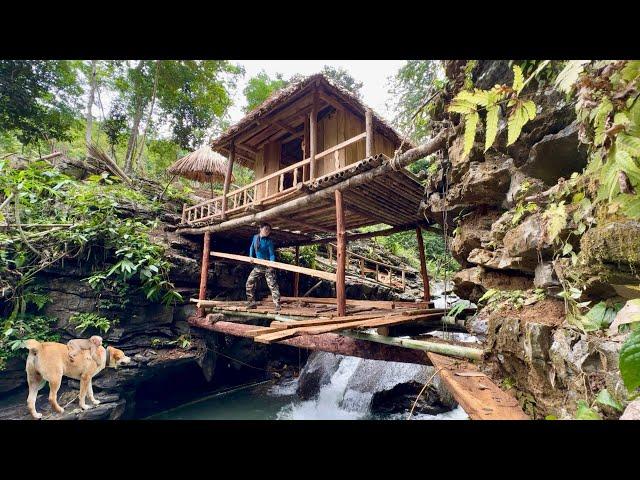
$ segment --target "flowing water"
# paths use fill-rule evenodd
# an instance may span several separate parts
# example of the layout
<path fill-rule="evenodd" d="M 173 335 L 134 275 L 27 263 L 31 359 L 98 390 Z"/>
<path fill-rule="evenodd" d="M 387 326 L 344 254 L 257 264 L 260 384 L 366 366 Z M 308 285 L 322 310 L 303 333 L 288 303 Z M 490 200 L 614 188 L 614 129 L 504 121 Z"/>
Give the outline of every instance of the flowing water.
<path fill-rule="evenodd" d="M 150 417 L 152 419 L 226 419 L 233 420 L 237 419 L 256 420 L 264 419 L 297 420 L 407 419 L 408 412 L 379 416 L 374 416 L 370 410 L 370 402 L 375 392 L 387 390 L 398 384 L 413 380 L 423 383 L 431 376 L 432 368 L 410 364 L 359 359 L 361 358 L 336 356 L 321 352 L 302 372 L 300 376 L 309 375 L 316 369 L 320 368 L 325 380 L 320 386 L 318 393 L 309 400 L 301 400 L 296 393 L 300 379 L 289 379 L 276 384 L 265 382 L 216 394 Z M 468 419 L 466 413 L 458 406 L 449 411 L 438 415 L 414 414 L 411 419 L 421 420 L 442 419 Z"/>

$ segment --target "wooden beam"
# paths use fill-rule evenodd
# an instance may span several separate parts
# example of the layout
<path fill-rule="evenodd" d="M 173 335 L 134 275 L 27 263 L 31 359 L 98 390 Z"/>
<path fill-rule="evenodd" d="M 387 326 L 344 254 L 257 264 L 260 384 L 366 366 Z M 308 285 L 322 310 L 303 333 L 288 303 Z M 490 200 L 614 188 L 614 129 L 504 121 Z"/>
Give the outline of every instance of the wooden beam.
<path fill-rule="evenodd" d="M 344 316 L 346 312 L 345 276 L 346 266 L 346 245 L 344 221 L 344 212 L 342 194 L 341 190 L 335 190 L 336 214 L 336 227 L 337 249 L 336 258 L 337 262 L 336 277 L 336 286 L 337 312 L 339 316 Z"/>
<path fill-rule="evenodd" d="M 367 158 L 373 156 L 373 140 L 374 140 L 372 112 L 368 107 L 365 112 L 365 127 L 366 133 L 365 155 Z"/>
<path fill-rule="evenodd" d="M 284 340 L 279 344 L 311 350 L 315 350 L 348 356 L 352 356 L 369 359 L 431 365 L 428 357 L 422 352 L 399 347 L 379 344 L 350 338 L 346 338 L 336 334 L 329 333 L 311 336 L 306 335 Z M 213 323 L 205 317 L 190 317 L 187 322 L 193 326 L 224 334 L 250 338 L 246 331 L 256 329 L 255 325 L 221 321 Z"/>
<path fill-rule="evenodd" d="M 279 262 L 265 260 L 239 255 L 214 251 L 209 254 L 215 257 L 230 259 L 252 264 L 260 265 L 278 269 L 296 272 L 334 282 L 336 281 L 336 275 L 332 273 L 287 264 Z"/>
<path fill-rule="evenodd" d="M 317 123 L 318 91 L 316 87 L 313 93 L 313 101 L 310 116 L 310 180 L 314 179 L 316 176 L 316 163 L 317 141 Z"/>
<path fill-rule="evenodd" d="M 191 234 L 200 234 L 206 231 L 216 232 L 228 230 L 256 222 L 266 221 L 273 218 L 287 215 L 300 210 L 315 202 L 320 202 L 333 196 L 335 191 L 341 189 L 346 191 L 357 186 L 365 184 L 378 176 L 386 174 L 394 169 L 390 162 L 384 162 L 381 166 L 354 176 L 331 186 L 285 203 L 266 211 L 204 227 L 179 229 L 180 233 Z M 396 163 L 398 167 L 403 167 L 445 147 L 448 138 L 452 133 L 452 129 L 444 129 L 433 139 L 428 143 L 412 149 L 399 156 Z"/>
<path fill-rule="evenodd" d="M 202 300 L 206 299 L 206 294 L 208 273 L 210 253 L 210 232 L 205 232 L 203 240 L 203 248 L 201 268 L 201 274 L 200 281 L 199 294 L 198 299 Z M 201 316 L 203 313 L 203 309 L 198 308 L 198 312 Z"/>
<path fill-rule="evenodd" d="M 316 153 L 316 158 L 322 158 L 334 152 L 359 141 L 366 137 L 366 132 L 364 132 L 325 150 L 317 154 Z M 333 173 L 335 172 L 330 172 Z"/>
<path fill-rule="evenodd" d="M 426 263 L 426 261 L 422 231 L 421 227 L 417 226 L 416 231 L 420 262 L 421 271 L 421 275 L 423 282 L 423 297 L 424 301 L 429 302 L 430 300 L 430 289 L 428 273 Z"/>
<path fill-rule="evenodd" d="M 522 410 L 517 399 L 508 393 L 503 391 L 475 366 L 469 362 L 446 357 L 433 352 L 428 352 L 427 355 L 437 370 L 445 386 L 452 394 L 455 399 L 462 407 L 472 420 L 529 420 L 529 418 Z"/>
<path fill-rule="evenodd" d="M 225 219 L 226 217 L 226 213 L 228 200 L 227 196 L 230 187 L 233 167 L 233 164 L 235 160 L 235 145 L 231 144 L 229 153 L 227 169 L 225 175 L 224 186 L 222 200 L 222 218 Z"/>

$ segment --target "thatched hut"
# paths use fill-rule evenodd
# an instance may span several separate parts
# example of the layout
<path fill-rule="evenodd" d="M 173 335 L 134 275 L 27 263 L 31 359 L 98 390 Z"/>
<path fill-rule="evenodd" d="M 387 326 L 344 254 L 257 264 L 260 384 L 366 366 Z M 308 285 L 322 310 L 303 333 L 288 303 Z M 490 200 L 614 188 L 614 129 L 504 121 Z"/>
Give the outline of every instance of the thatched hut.
<path fill-rule="evenodd" d="M 203 183 L 210 183 L 213 198 L 213 183 L 218 182 L 224 182 L 226 173 L 229 165 L 228 159 L 215 151 L 207 144 L 188 154 L 175 162 L 167 171 L 174 176 L 180 176 L 185 178 Z M 230 181 L 234 181 L 233 174 Z"/>

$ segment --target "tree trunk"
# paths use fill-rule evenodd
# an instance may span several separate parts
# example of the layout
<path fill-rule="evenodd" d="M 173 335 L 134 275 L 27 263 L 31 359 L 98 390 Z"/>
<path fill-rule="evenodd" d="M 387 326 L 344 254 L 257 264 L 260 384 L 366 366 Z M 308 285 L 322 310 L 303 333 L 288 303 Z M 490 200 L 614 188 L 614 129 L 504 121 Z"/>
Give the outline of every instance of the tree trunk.
<path fill-rule="evenodd" d="M 89 80 L 89 94 L 87 102 L 86 125 L 85 141 L 87 145 L 91 143 L 92 139 L 92 122 L 93 124 L 92 110 L 96 88 L 97 82 L 96 77 L 97 61 L 92 59 L 91 64 L 91 70 Z"/>
<path fill-rule="evenodd" d="M 146 142 L 146 138 L 147 132 L 152 120 L 152 115 L 157 94 L 158 77 L 160 64 L 160 60 L 156 60 L 156 64 L 153 91 L 149 113 L 147 119 L 143 133 L 141 138 L 140 147 L 139 153 L 137 154 L 135 162 L 133 163 L 133 167 L 138 164 L 142 155 Z"/>
<path fill-rule="evenodd" d="M 137 104 L 129 139 L 126 152 L 124 169 L 125 173 L 130 174 L 132 170 L 133 158 L 135 151 L 137 143 L 138 131 L 144 109 L 144 102 L 140 99 Z"/>

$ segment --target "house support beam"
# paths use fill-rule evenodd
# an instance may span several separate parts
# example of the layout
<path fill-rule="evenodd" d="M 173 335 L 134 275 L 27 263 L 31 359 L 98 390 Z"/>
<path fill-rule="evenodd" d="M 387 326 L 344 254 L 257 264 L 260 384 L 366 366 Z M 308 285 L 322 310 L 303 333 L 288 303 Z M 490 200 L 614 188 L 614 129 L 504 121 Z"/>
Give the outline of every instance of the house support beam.
<path fill-rule="evenodd" d="M 430 290 L 428 273 L 426 264 L 426 260 L 424 248 L 424 244 L 421 226 L 417 226 L 416 231 L 420 262 L 421 274 L 423 282 L 424 287 L 423 296 L 424 301 L 429 302 L 430 300 Z"/>
<path fill-rule="evenodd" d="M 208 273 L 209 268 L 210 250 L 210 232 L 205 232 L 203 240 L 203 250 L 201 268 L 200 284 L 198 300 L 206 300 L 207 283 Z M 204 313 L 203 309 L 199 308 L 197 311 L 199 316 L 202 316 Z"/>
<path fill-rule="evenodd" d="M 335 190 L 336 225 L 337 251 L 336 258 L 337 262 L 336 277 L 336 286 L 337 312 L 338 316 L 342 316 L 346 315 L 345 275 L 346 267 L 346 240 L 344 216 L 344 210 L 342 194 L 341 190 Z"/>

